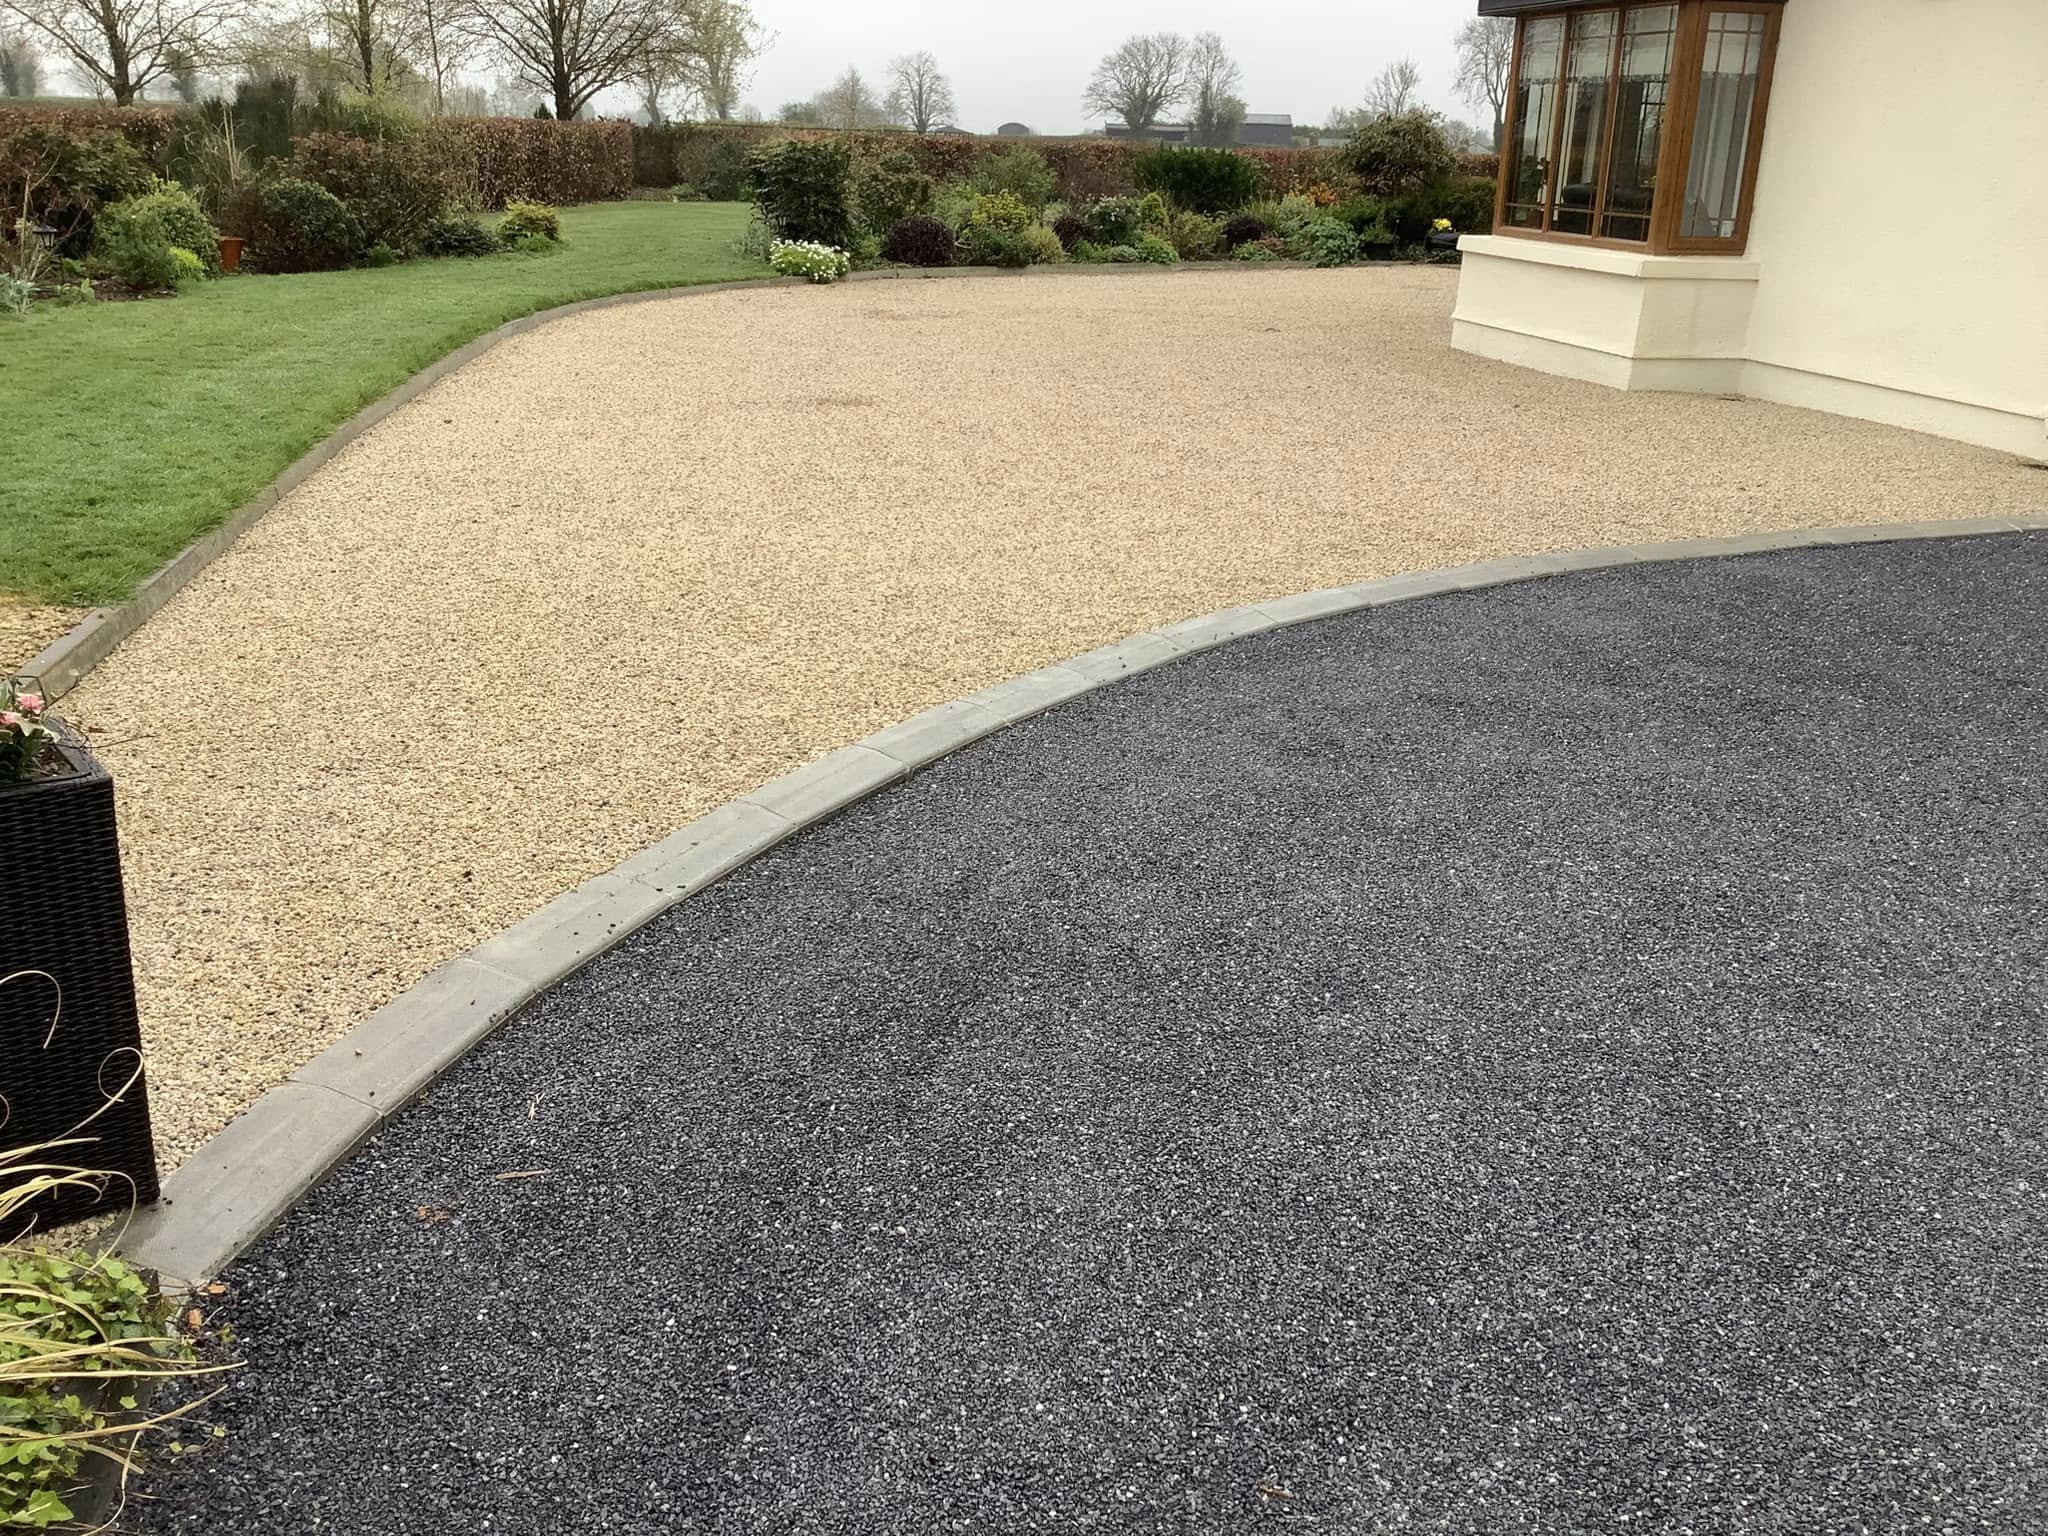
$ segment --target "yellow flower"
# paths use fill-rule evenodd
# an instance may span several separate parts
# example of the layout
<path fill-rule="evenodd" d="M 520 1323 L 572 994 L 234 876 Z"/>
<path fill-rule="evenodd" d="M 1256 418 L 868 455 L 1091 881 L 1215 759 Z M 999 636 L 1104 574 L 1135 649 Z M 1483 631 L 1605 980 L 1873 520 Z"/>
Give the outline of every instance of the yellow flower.
<path fill-rule="evenodd" d="M 1449 231 L 1452 227 L 1451 221 L 1447 218 L 1437 218 L 1433 223 L 1433 229 L 1439 232 Z"/>

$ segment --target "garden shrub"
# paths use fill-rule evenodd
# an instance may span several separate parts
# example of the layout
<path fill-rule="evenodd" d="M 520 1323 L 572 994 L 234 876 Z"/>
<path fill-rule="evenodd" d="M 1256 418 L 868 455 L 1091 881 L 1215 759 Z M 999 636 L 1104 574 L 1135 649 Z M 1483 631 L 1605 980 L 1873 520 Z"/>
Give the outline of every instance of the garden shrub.
<path fill-rule="evenodd" d="M 1499 176 L 1500 156 L 1493 152 L 1475 152 L 1457 155 L 1457 172 L 1459 176 L 1481 179 L 1491 183 L 1496 182 Z"/>
<path fill-rule="evenodd" d="M 1159 193 L 1147 193 L 1137 201 L 1136 214 L 1139 227 L 1144 230 L 1157 232 L 1165 228 L 1170 211 L 1165 200 Z"/>
<path fill-rule="evenodd" d="M 1137 259 L 1143 262 L 1165 265 L 1176 264 L 1179 258 L 1174 246 L 1159 235 L 1148 232 L 1140 235 L 1134 244 Z"/>
<path fill-rule="evenodd" d="M 1043 156 L 1031 149 L 1022 146 L 984 156 L 976 166 L 971 181 L 975 190 L 986 195 L 1009 195 L 1035 214 L 1052 200 L 1058 188 L 1058 177 Z"/>
<path fill-rule="evenodd" d="M 1071 251 L 1077 244 L 1086 241 L 1090 232 L 1087 221 L 1070 211 L 1059 215 L 1050 226 L 1063 246 Z"/>
<path fill-rule="evenodd" d="M 421 235 L 418 248 L 422 255 L 433 257 L 478 257 L 492 254 L 503 248 L 495 233 L 473 215 L 456 214 L 440 217 L 428 225 Z"/>
<path fill-rule="evenodd" d="M 1262 219 L 1250 214 L 1240 214 L 1224 222 L 1219 229 L 1219 242 L 1223 250 L 1233 252 L 1245 244 L 1256 241 L 1267 235 L 1268 227 Z"/>
<path fill-rule="evenodd" d="M 188 250 L 197 255 L 208 275 L 219 271 L 219 234 L 191 192 L 175 181 L 159 181 L 151 192 L 114 206 L 138 211 L 145 209 L 156 214 L 161 221 L 171 246 Z"/>
<path fill-rule="evenodd" d="M 55 122 L 33 121 L 15 128 L 16 108 L 0 114 L 0 222 L 11 236 L 12 222 L 23 215 L 58 230 L 58 251 L 78 256 L 91 247 L 93 219 L 108 205 L 147 194 L 153 185 L 150 163 L 124 136 L 107 128 L 78 131 Z"/>
<path fill-rule="evenodd" d="M 516 254 L 531 256 L 551 256 L 559 249 L 559 242 L 539 233 L 528 233 L 516 237 L 508 243 L 507 249 Z"/>
<path fill-rule="evenodd" d="M 966 222 L 968 230 L 985 227 L 994 227 L 1020 233 L 1036 224 L 1036 216 L 1032 209 L 1012 193 L 1000 191 L 977 195 Z"/>
<path fill-rule="evenodd" d="M 1277 202 L 1257 205 L 1252 211 L 1255 216 L 1262 219 L 1268 226 L 1270 233 L 1285 242 L 1292 241 L 1310 224 L 1327 215 L 1305 196 L 1290 194 Z"/>
<path fill-rule="evenodd" d="M 1146 259 L 1137 247 L 1131 244 L 1126 243 L 1110 246 L 1102 251 L 1102 260 L 1107 263 L 1116 264 L 1138 264 Z"/>
<path fill-rule="evenodd" d="M 1383 223 L 1387 210 L 1393 205 L 1389 200 L 1371 196 L 1359 196 L 1347 200 L 1329 210 L 1330 216 L 1336 218 L 1357 232 L 1362 233 Z"/>
<path fill-rule="evenodd" d="M 267 181 L 256 193 L 249 228 L 249 261 L 256 270 L 274 273 L 333 269 L 348 265 L 360 255 L 364 244 L 361 227 L 346 205 L 320 185 L 297 178 L 285 177 Z"/>
<path fill-rule="evenodd" d="M 1021 237 L 1025 245 L 1031 265 L 1063 262 L 1066 258 L 1065 248 L 1052 229 L 1042 224 L 1034 224 L 1021 232 Z"/>
<path fill-rule="evenodd" d="M 1199 213 L 1182 210 L 1171 214 L 1163 236 L 1183 260 L 1202 260 L 1217 255 L 1222 227 L 1220 220 Z"/>
<path fill-rule="evenodd" d="M 957 233 L 964 228 L 980 195 L 963 183 L 939 185 L 935 191 L 931 214 Z"/>
<path fill-rule="evenodd" d="M 883 243 L 882 254 L 889 261 L 923 267 L 941 267 L 950 265 L 954 259 L 955 237 L 952 230 L 943 222 L 925 215 L 915 215 L 898 221 L 891 226 Z"/>
<path fill-rule="evenodd" d="M 1452 228 L 1463 233 L 1485 232 L 1492 228 L 1496 189 L 1493 181 L 1472 177 L 1455 176 L 1435 183 L 1389 207 L 1387 221 L 1405 243 L 1419 243 L 1438 218 L 1450 219 Z"/>
<path fill-rule="evenodd" d="M 1337 218 L 1325 216 L 1315 220 L 1305 227 L 1297 240 L 1294 253 L 1320 267 L 1340 266 L 1357 260 L 1360 253 L 1360 236 L 1349 226 Z"/>
<path fill-rule="evenodd" d="M 904 151 L 892 151 L 862 166 L 856 178 L 856 198 L 861 222 L 870 231 L 881 236 L 908 217 L 929 213 L 935 192 L 931 179 L 918 170 L 915 159 Z"/>
<path fill-rule="evenodd" d="M 33 306 L 36 286 L 25 278 L 19 278 L 0 270 L 0 312 L 16 316 L 26 315 Z"/>
<path fill-rule="evenodd" d="M 1365 193 L 1383 197 L 1403 197 L 1454 174 L 1458 160 L 1435 114 L 1421 109 L 1394 116 L 1378 118 L 1358 128 L 1344 152 L 1347 165 Z"/>
<path fill-rule="evenodd" d="M 425 122 L 415 110 L 396 95 L 388 92 L 370 95 L 352 91 L 340 93 L 325 90 L 316 97 L 303 130 L 309 134 L 331 134 L 370 141 L 389 142 L 408 139 L 421 130 Z"/>
<path fill-rule="evenodd" d="M 1135 199 L 1127 197 L 1103 197 L 1089 204 L 1082 216 L 1092 242 L 1105 246 L 1128 245 L 1139 230 L 1138 204 Z"/>
<path fill-rule="evenodd" d="M 1105 256 L 1103 248 L 1084 238 L 1075 241 L 1068 249 L 1068 260 L 1078 263 L 1094 264 L 1104 262 Z"/>
<path fill-rule="evenodd" d="M 969 265 L 1022 268 L 1040 259 L 1040 250 L 1028 235 L 1029 226 L 1022 229 L 994 223 L 970 224 L 962 233 L 960 247 L 963 261 Z"/>
<path fill-rule="evenodd" d="M 784 240 L 805 241 L 843 248 L 853 239 L 854 223 L 849 192 L 850 161 L 846 149 L 837 143 L 793 140 L 753 153 L 748 162 L 750 192 L 771 232 Z"/>
<path fill-rule="evenodd" d="M 1138 187 L 1161 194 L 1179 208 L 1210 215 L 1229 213 L 1244 208 L 1260 194 L 1265 181 L 1259 163 L 1226 148 L 1158 148 L 1141 153 L 1132 165 Z"/>
<path fill-rule="evenodd" d="M 1272 262 L 1284 259 L 1284 250 L 1279 242 L 1269 237 L 1244 242 L 1235 248 L 1234 255 L 1237 260 L 1255 262 Z"/>
<path fill-rule="evenodd" d="M 206 266 L 198 255 L 190 249 L 173 245 L 170 250 L 173 269 L 173 286 L 179 286 L 186 283 L 204 280 L 208 274 Z"/>
<path fill-rule="evenodd" d="M 417 251 L 426 232 L 451 206 L 460 190 L 452 183 L 450 162 L 440 146 L 424 135 L 374 139 L 316 132 L 300 140 L 293 155 L 290 175 L 322 186 L 342 201 L 357 219 L 367 243 L 388 245 L 397 251 Z"/>
<path fill-rule="evenodd" d="M 117 280 L 135 290 L 154 291 L 175 287 L 180 272 L 172 253 L 172 242 L 163 217 L 143 199 L 132 199 L 106 207 L 95 223 L 94 250 Z"/>
<path fill-rule="evenodd" d="M 387 244 L 380 242 L 371 245 L 365 250 L 362 261 L 363 265 L 370 268 L 381 268 L 395 265 L 402 259 L 399 251 Z"/>
<path fill-rule="evenodd" d="M 710 148 L 703 167 L 695 177 L 696 182 L 704 191 L 706 198 L 713 201 L 742 201 L 747 197 L 748 174 L 748 153 L 745 144 L 735 140 L 721 140 Z"/>
<path fill-rule="evenodd" d="M 778 275 L 803 277 L 814 283 L 824 284 L 834 282 L 846 276 L 851 267 L 850 258 L 845 251 L 817 242 L 805 241 L 778 241 L 770 249 L 770 266 Z"/>
<path fill-rule="evenodd" d="M 669 188 L 669 201 L 677 203 L 701 202 L 708 200 L 703 192 L 693 185 L 686 183 L 678 183 Z"/>
<path fill-rule="evenodd" d="M 260 170 L 274 161 L 290 158 L 295 138 L 304 129 L 301 119 L 300 81 L 288 72 L 273 71 L 241 79 L 236 85 L 231 109 L 237 137 L 250 156 L 253 168 Z M 204 105 L 218 121 L 221 103 L 211 99 Z"/>
<path fill-rule="evenodd" d="M 559 215 L 553 207 L 538 202 L 516 201 L 507 204 L 498 228 L 498 237 L 509 247 L 521 241 L 537 237 L 552 243 L 561 239 Z"/>

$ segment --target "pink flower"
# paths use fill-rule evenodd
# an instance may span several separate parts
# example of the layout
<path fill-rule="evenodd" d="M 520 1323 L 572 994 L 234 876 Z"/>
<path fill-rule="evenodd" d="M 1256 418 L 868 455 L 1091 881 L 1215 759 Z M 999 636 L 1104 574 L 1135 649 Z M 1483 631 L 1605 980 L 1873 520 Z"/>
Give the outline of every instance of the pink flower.
<path fill-rule="evenodd" d="M 41 713 L 46 705 L 43 695 L 26 693 L 18 696 L 18 703 L 23 711 L 32 715 Z"/>
<path fill-rule="evenodd" d="M 0 726 L 11 727 L 17 727 L 24 724 L 24 717 L 18 712 L 0 710 Z"/>

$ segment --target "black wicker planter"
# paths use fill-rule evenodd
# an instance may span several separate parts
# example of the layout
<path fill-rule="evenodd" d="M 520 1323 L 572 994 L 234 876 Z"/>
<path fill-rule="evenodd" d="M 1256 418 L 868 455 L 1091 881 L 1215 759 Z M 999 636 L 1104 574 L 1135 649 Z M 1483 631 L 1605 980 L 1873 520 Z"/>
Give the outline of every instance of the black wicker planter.
<path fill-rule="evenodd" d="M 31 1213 L 38 1228 L 158 1198 L 158 1180 L 145 1090 L 111 777 L 80 742 L 66 737 L 51 750 L 61 762 L 28 781 L 0 783 L 0 845 L 6 863 L 0 877 L 0 1054 L 0 1149 L 75 1137 L 82 1142 L 35 1160 L 111 1173 L 104 1190 L 66 1189 L 44 1199 Z"/>

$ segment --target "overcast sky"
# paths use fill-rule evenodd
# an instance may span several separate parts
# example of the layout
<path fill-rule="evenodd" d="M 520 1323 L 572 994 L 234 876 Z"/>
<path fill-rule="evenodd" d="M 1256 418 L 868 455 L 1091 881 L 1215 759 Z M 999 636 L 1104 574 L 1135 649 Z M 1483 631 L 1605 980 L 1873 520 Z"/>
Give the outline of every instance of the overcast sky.
<path fill-rule="evenodd" d="M 880 83 L 891 58 L 920 48 L 932 51 L 955 89 L 960 126 L 987 133 L 1004 121 L 1021 121 L 1039 133 L 1072 133 L 1101 124 L 1082 110 L 1080 98 L 1095 63 L 1130 33 L 1159 30 L 1219 32 L 1244 69 L 1244 94 L 1250 112 L 1291 113 L 1297 122 L 1320 122 L 1333 106 L 1357 105 L 1371 76 L 1390 60 L 1410 55 L 1422 69 L 1425 102 L 1471 122 L 1483 115 L 1458 100 L 1452 88 L 1452 33 L 1477 10 L 1476 0 L 1183 0 L 1014 0 L 754 0 L 756 15 L 778 36 L 757 67 L 744 97 L 770 116 L 781 103 L 811 96 L 851 64 Z"/>

